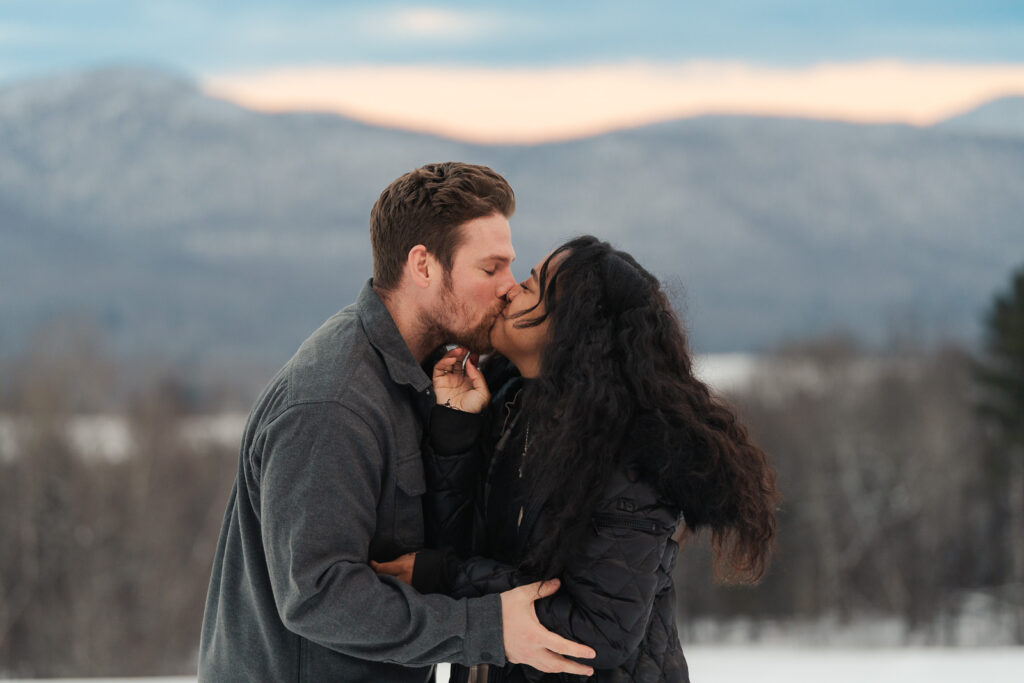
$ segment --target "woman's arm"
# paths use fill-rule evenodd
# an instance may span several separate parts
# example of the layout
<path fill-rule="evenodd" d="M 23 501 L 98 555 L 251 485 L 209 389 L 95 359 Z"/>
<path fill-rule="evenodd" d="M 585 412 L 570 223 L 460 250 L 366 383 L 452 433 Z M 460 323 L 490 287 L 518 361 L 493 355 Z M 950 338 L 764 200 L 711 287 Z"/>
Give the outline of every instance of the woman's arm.
<path fill-rule="evenodd" d="M 653 503 L 653 493 L 646 485 L 634 482 L 623 486 L 620 479 L 610 487 L 618 491 L 617 497 L 605 499 L 593 518 L 579 553 L 570 560 L 560 576 L 562 588 L 557 594 L 535 602 L 537 617 L 546 628 L 567 638 L 588 644 L 596 650 L 598 657 L 592 662 L 596 668 L 613 668 L 622 664 L 637 648 L 647 629 L 655 599 L 668 585 L 668 574 L 679 547 L 672 537 L 677 527 L 677 510 Z M 505 590 L 537 580 L 513 566 L 483 556 L 462 560 L 453 554 L 424 551 L 416 555 L 415 568 L 410 567 L 413 585 L 419 588 L 416 577 L 424 575 L 431 564 L 444 575 L 444 591 L 454 597 L 476 597 Z"/>
<path fill-rule="evenodd" d="M 569 561 L 562 574 L 562 591 L 536 603 L 537 617 L 547 628 L 562 635 L 588 644 L 597 651 L 597 657 L 592 663 L 598 669 L 619 667 L 635 650 L 646 633 L 655 598 L 668 584 L 667 572 L 679 547 L 670 539 L 675 527 L 675 514 L 667 508 L 657 508 L 638 512 L 604 511 L 595 516 L 579 553 Z M 666 572 L 657 571 L 664 564 Z"/>
<path fill-rule="evenodd" d="M 422 452 L 427 489 L 423 499 L 426 543 L 430 549 L 451 549 L 463 557 L 472 551 L 474 531 L 479 523 L 478 492 L 482 481 L 486 447 L 479 438 L 485 415 L 462 412 L 439 405 L 432 409 L 429 427 L 429 437 Z"/>
<path fill-rule="evenodd" d="M 465 349 L 457 348 L 448 352 L 435 365 L 432 378 L 437 404 L 431 410 L 423 452 L 427 491 L 424 497 L 425 539 L 428 548 L 450 548 L 465 556 L 471 551 L 473 529 L 477 515 L 475 502 L 482 475 L 483 445 L 480 434 L 487 417 L 485 410 L 490 397 L 485 378 Z"/>
<path fill-rule="evenodd" d="M 371 565 L 378 574 L 393 576 L 410 585 L 421 593 L 443 593 L 455 597 L 473 597 L 502 592 L 529 583 L 514 566 L 480 556 L 462 559 L 449 549 L 426 549 L 413 553 L 409 553 L 386 562 L 371 561 Z"/>
<path fill-rule="evenodd" d="M 560 575 L 562 588 L 557 594 L 536 603 L 537 616 L 545 627 L 563 636 L 592 646 L 598 653 L 596 668 L 615 668 L 633 653 L 646 632 L 655 599 L 668 586 L 669 574 L 678 546 L 672 538 L 678 523 L 678 511 L 656 502 L 658 498 L 650 486 L 619 474 L 608 486 L 609 495 L 604 499 L 592 519 L 578 553 L 570 559 Z M 527 575 L 514 566 L 483 557 L 475 557 L 462 561 L 449 557 L 444 571 L 450 584 L 449 594 L 455 597 L 475 597 L 535 581 L 539 577 Z"/>

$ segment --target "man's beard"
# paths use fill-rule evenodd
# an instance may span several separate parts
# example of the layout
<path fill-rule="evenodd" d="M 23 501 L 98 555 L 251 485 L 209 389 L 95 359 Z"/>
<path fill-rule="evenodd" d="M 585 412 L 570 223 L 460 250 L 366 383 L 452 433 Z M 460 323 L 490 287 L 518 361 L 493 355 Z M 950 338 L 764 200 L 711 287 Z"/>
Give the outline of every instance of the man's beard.
<path fill-rule="evenodd" d="M 490 332 L 498 316 L 504 307 L 499 300 L 495 306 L 476 326 L 468 329 L 453 330 L 452 324 L 465 316 L 461 315 L 454 300 L 454 294 L 450 286 L 446 286 L 445 293 L 439 308 L 431 313 L 424 313 L 421 320 L 426 331 L 427 338 L 432 340 L 434 347 L 450 342 L 466 348 L 475 353 L 488 353 L 494 350 L 490 340 Z"/>
<path fill-rule="evenodd" d="M 489 353 L 494 350 L 490 340 L 490 333 L 496 317 L 487 317 L 479 325 L 469 330 L 464 330 L 460 332 L 453 331 L 449 331 L 452 342 L 466 348 L 475 353 Z"/>

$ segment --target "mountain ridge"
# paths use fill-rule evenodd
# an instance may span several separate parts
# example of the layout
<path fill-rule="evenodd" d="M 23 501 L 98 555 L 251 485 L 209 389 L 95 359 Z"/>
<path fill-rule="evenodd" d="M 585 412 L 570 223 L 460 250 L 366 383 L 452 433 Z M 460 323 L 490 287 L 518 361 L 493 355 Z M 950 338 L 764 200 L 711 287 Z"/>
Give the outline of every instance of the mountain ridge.
<path fill-rule="evenodd" d="M 0 237 L 9 247 L 0 264 L 14 285 L 0 296 L 0 355 L 23 348 L 32 329 L 64 309 L 91 315 L 122 353 L 143 349 L 177 358 L 261 358 L 282 361 L 320 321 L 350 301 L 369 274 L 368 213 L 377 195 L 394 177 L 425 162 L 457 159 L 488 164 L 509 178 L 519 198 L 512 236 L 524 267 L 573 234 L 592 232 L 628 250 L 676 289 L 698 351 L 762 350 L 789 339 L 846 328 L 871 344 L 883 340 L 902 319 L 918 316 L 929 331 L 972 342 L 981 311 L 1024 251 L 1023 215 L 1024 141 L 937 127 L 883 126 L 769 117 L 704 117 L 666 122 L 578 140 L 527 146 L 483 146 L 364 124 L 328 114 L 262 114 L 209 98 L 190 80 L 144 70 L 112 70 L 58 77 L 60 87 L 47 88 L 48 80 L 0 88 Z M 80 235 L 85 246 L 66 248 L 68 235 Z"/>

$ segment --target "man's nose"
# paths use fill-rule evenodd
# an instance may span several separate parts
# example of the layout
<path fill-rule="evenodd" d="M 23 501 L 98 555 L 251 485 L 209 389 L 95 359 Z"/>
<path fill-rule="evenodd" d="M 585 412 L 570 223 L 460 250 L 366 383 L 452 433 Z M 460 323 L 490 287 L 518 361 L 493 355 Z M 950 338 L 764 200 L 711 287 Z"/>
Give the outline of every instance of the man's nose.
<path fill-rule="evenodd" d="M 518 283 L 514 283 L 512 287 L 508 290 L 502 298 L 503 298 L 506 304 L 511 303 L 518 294 L 521 293 L 522 289 Z"/>
<path fill-rule="evenodd" d="M 500 298 L 504 298 L 508 299 L 509 294 L 515 287 L 517 283 L 515 279 L 510 272 L 501 283 L 497 291 L 497 296 Z"/>

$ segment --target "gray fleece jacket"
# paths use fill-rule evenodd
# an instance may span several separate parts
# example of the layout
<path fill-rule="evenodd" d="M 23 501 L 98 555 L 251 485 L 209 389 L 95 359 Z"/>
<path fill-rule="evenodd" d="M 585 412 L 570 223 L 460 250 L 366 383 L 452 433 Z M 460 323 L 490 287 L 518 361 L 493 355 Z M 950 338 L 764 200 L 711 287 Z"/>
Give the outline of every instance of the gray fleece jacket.
<path fill-rule="evenodd" d="M 423 682 L 431 679 L 434 662 L 505 664 L 499 595 L 457 600 L 442 595 L 422 595 L 394 578 L 377 576 L 367 562 L 388 560 L 424 546 L 423 496 L 425 485 L 420 449 L 425 418 L 433 402 L 429 380 L 408 349 L 383 303 L 367 282 L 356 302 L 326 321 L 267 385 L 249 416 L 241 448 L 238 473 L 228 504 L 214 561 L 202 632 L 199 657 L 199 681 Z"/>

